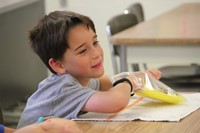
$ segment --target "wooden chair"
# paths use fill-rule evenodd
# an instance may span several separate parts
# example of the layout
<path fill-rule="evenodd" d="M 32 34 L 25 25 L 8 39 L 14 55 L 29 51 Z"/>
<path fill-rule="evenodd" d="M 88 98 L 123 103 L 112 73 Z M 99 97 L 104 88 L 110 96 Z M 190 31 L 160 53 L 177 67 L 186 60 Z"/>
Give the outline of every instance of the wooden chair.
<path fill-rule="evenodd" d="M 132 14 L 119 14 L 115 16 L 114 16 L 108 20 L 108 22 L 106 28 L 106 32 L 109 40 L 109 44 L 111 52 L 112 65 L 113 65 L 114 74 L 117 74 L 119 72 L 117 60 L 117 56 L 119 56 L 119 50 L 118 46 L 114 46 L 112 43 L 111 37 L 117 33 L 126 29 L 137 24 L 138 22 L 137 17 L 136 19 L 136 15 Z"/>

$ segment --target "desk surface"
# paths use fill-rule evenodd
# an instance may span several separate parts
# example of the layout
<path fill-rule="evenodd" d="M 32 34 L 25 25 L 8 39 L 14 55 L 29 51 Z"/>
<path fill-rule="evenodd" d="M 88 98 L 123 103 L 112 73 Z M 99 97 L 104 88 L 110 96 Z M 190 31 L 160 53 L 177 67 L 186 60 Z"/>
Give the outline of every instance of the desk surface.
<path fill-rule="evenodd" d="M 76 122 L 82 131 L 86 133 L 199 133 L 200 129 L 200 109 L 199 109 L 183 119 L 179 122 L 146 122 L 142 121 L 122 122 L 98 122 L 76 121 Z"/>
<path fill-rule="evenodd" d="M 112 37 L 112 41 L 114 45 L 143 45 L 141 44 L 150 45 L 167 45 L 200 45 L 200 3 L 191 3 L 189 4 L 184 4 L 157 17 L 148 21 L 145 21 L 139 24 L 121 32 L 120 32 Z"/>

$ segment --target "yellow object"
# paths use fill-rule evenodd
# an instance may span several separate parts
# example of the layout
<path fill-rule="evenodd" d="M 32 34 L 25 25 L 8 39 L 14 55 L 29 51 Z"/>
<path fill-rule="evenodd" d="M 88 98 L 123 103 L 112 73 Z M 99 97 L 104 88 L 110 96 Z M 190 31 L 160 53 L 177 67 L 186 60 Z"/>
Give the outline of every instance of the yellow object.
<path fill-rule="evenodd" d="M 169 103 L 178 104 L 186 100 L 185 99 L 185 98 L 179 94 L 178 93 L 172 94 L 167 94 L 163 92 L 161 92 L 154 90 L 147 89 L 143 89 L 143 90 L 137 92 L 136 94 L 137 94 L 147 97 L 158 100 Z"/>

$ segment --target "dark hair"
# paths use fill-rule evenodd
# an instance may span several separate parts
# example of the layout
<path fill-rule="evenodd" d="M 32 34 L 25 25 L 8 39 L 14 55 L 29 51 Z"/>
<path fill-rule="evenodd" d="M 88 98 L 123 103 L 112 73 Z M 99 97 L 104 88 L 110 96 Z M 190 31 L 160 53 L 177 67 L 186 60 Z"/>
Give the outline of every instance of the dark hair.
<path fill-rule="evenodd" d="M 56 73 L 50 66 L 48 62 L 49 62 L 50 57 L 56 60 L 62 59 L 64 54 L 67 49 L 68 48 L 69 48 L 67 35 L 68 35 L 70 29 L 80 24 L 83 24 L 90 28 L 96 33 L 95 27 L 93 22 L 89 17 L 76 13 L 68 11 L 55 11 L 48 14 L 50 15 L 45 15 L 38 23 L 34 28 L 29 31 L 29 37 L 31 44 L 32 49 L 33 47 L 34 52 L 38 54 L 38 55 L 44 63 L 52 73 Z"/>

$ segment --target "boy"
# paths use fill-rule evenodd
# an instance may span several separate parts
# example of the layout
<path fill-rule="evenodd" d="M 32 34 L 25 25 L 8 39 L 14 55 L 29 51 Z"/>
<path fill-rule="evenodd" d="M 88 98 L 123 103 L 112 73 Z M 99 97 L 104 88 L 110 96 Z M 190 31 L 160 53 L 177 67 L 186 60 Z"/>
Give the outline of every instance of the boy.
<path fill-rule="evenodd" d="M 98 41 L 95 28 L 93 22 L 89 17 L 76 13 L 65 11 L 56 11 L 45 16 L 39 22 L 30 32 L 29 36 L 33 49 L 39 56 L 44 63 L 53 74 L 49 77 L 40 83 L 38 89 L 29 99 L 19 122 L 18 128 L 35 122 L 39 116 L 53 116 L 70 119 L 75 118 L 79 115 L 85 112 L 92 112 L 111 113 L 120 111 L 128 104 L 130 97 L 130 92 L 137 89 L 132 75 L 127 75 L 125 80 L 119 82 L 113 87 L 111 82 L 107 75 L 104 76 L 103 61 L 103 51 Z M 159 79 L 161 73 L 155 69 L 150 71 L 155 78 Z"/>

